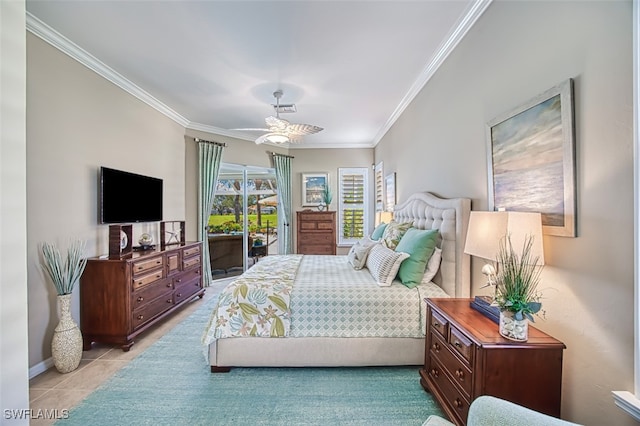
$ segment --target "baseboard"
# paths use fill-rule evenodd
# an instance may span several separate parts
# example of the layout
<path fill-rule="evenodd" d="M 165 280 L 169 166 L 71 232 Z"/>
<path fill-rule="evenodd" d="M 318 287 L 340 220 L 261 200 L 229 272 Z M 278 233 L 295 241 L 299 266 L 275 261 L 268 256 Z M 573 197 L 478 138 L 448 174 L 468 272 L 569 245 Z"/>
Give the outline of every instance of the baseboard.
<path fill-rule="evenodd" d="M 37 364 L 30 368 L 29 369 L 29 379 L 32 379 L 40 374 L 41 374 L 50 368 L 54 366 L 53 358 L 49 358 Z"/>

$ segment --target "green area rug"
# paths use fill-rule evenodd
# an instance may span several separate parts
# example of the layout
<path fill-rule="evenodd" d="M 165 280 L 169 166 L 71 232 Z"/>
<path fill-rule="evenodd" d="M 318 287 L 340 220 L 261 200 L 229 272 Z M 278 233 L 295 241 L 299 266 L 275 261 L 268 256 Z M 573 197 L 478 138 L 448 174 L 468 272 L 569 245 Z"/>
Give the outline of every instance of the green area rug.
<path fill-rule="evenodd" d="M 58 425 L 420 425 L 431 414 L 443 415 L 436 402 L 419 385 L 418 367 L 324 368 L 235 368 L 229 373 L 211 374 L 200 340 L 214 302 L 213 297 L 196 311 L 119 371 L 70 412 L 70 418 L 58 421 Z"/>

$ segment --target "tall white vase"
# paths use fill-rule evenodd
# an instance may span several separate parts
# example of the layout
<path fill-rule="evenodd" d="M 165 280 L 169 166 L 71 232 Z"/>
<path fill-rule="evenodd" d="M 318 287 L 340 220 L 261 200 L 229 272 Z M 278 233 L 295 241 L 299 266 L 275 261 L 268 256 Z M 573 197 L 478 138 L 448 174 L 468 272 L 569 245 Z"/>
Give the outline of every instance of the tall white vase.
<path fill-rule="evenodd" d="M 83 343 L 80 329 L 73 319 L 70 312 L 71 294 L 57 296 L 58 308 L 59 322 L 54 331 L 52 342 L 52 356 L 56 369 L 61 373 L 67 373 L 75 370 L 78 366 L 81 360 Z"/>

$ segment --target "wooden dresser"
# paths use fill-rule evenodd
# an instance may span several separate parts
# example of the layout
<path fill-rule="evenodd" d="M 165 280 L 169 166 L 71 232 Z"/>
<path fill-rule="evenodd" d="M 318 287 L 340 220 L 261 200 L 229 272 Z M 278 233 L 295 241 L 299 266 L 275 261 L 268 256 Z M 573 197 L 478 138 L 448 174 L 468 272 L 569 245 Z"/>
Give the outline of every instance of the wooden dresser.
<path fill-rule="evenodd" d="M 523 343 L 510 341 L 500 336 L 497 324 L 469 306 L 472 299 L 425 299 L 427 304 L 427 330 L 424 368 L 420 370 L 420 384 L 433 394 L 451 420 L 458 425 L 465 425 L 470 403 L 480 395 L 489 395 L 501 398 L 549 415 L 560 417 L 561 403 L 562 366 L 564 344 L 529 325 L 529 340 Z"/>
<path fill-rule="evenodd" d="M 336 211 L 319 211 L 305 210 L 297 212 L 297 254 L 311 254 L 332 255 L 336 254 Z"/>
<path fill-rule="evenodd" d="M 123 351 L 128 351 L 133 344 L 136 336 L 161 319 L 167 316 L 195 296 L 202 298 L 204 291 L 202 280 L 202 262 L 201 244 L 196 242 L 176 244 L 159 249 L 136 252 L 122 259 L 89 258 L 80 282 L 80 316 L 84 350 L 91 349 L 92 342 L 102 342 L 122 345 Z"/>

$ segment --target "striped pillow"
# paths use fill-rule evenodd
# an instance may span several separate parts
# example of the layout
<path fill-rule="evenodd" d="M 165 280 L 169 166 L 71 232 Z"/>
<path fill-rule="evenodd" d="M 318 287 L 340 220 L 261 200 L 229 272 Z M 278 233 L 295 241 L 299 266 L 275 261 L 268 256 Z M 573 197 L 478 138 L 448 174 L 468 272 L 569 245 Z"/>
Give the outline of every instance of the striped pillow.
<path fill-rule="evenodd" d="M 375 279 L 379 286 L 390 286 L 395 277 L 402 262 L 409 257 L 409 254 L 401 252 L 397 252 L 388 248 L 381 244 L 376 244 L 371 249 L 367 257 L 366 266 L 374 279 Z"/>

